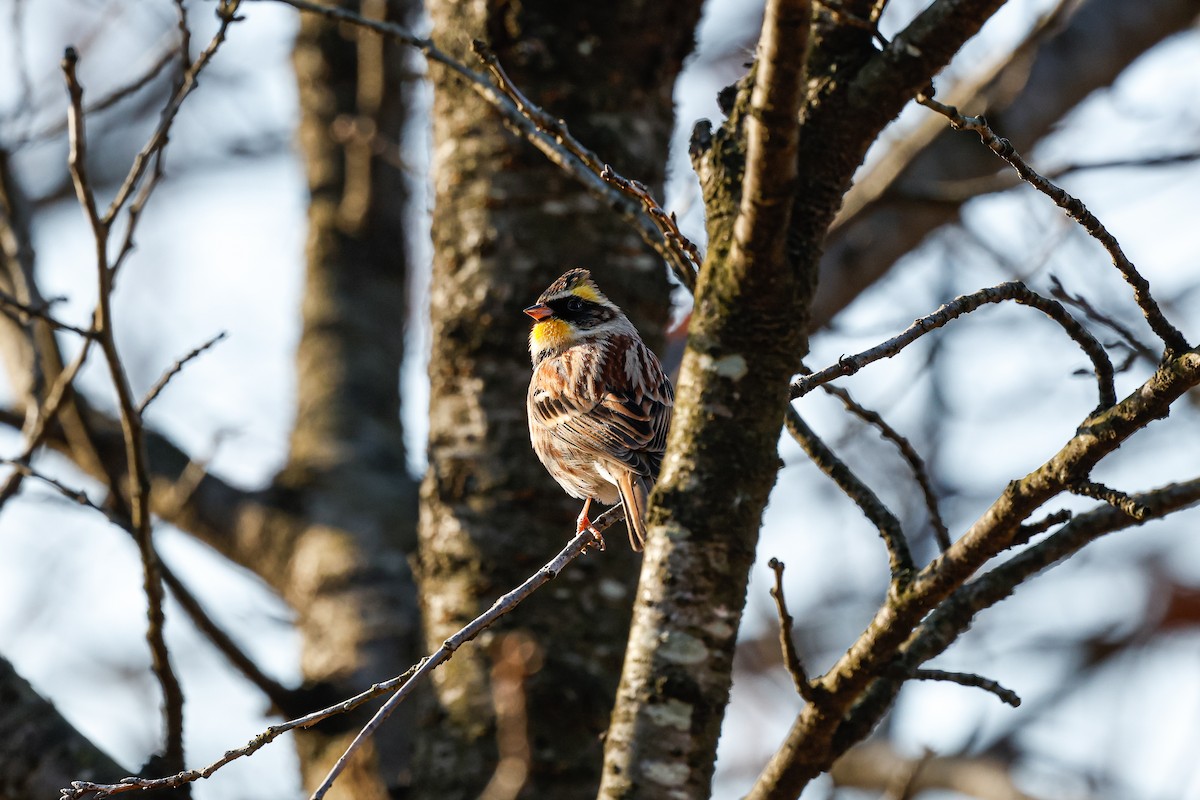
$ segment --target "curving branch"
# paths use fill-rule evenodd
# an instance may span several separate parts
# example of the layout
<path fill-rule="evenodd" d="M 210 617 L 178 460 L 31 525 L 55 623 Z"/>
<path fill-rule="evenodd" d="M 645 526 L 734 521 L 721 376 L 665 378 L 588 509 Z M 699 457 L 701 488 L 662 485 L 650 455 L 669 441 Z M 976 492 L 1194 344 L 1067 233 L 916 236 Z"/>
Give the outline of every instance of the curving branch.
<path fill-rule="evenodd" d="M 1097 411 L 1110 407 L 1116 403 L 1113 366 L 1100 342 L 1066 311 L 1062 304 L 1032 292 L 1021 282 L 1008 282 L 957 298 L 931 314 L 917 320 L 902 333 L 874 347 L 852 356 L 843 356 L 836 364 L 814 373 L 800 376 L 791 382 L 791 395 L 793 399 L 801 397 L 818 387 L 837 378 L 854 374 L 863 367 L 878 360 L 894 356 L 920 337 L 984 305 L 1010 300 L 1038 309 L 1059 324 L 1092 361 L 1098 385 L 1099 403 Z"/>
<path fill-rule="evenodd" d="M 1117 240 L 1091 211 L 1079 200 L 1033 169 L 1020 155 L 1008 140 L 998 136 L 982 117 L 967 117 L 951 106 L 937 102 L 930 91 L 917 97 L 919 103 L 946 117 L 954 129 L 975 132 L 985 145 L 1014 169 L 1022 180 L 1047 196 L 1104 247 L 1116 268 L 1133 289 L 1135 300 L 1153 331 L 1165 343 L 1167 350 L 1164 357 L 1187 350 L 1189 345 L 1182 333 L 1168 321 L 1151 294 L 1149 284 L 1126 255 Z"/>
<path fill-rule="evenodd" d="M 965 200 L 982 192 L 1016 185 L 1015 174 L 999 183 L 996 157 L 931 115 L 891 150 L 888 156 L 860 173 L 846 196 L 840 220 L 825 241 L 813 314 L 813 327 L 823 326 L 938 228 L 956 222 Z M 1165 39 L 1195 25 L 1196 11 L 1194 0 L 1091 0 L 1085 3 L 1069 2 L 1068 13 L 1046 19 L 1005 63 L 983 76 L 974 75 L 959 86 L 943 90 L 946 101 L 982 113 L 1022 151 L 1029 151 L 1085 98 L 1112 85 L 1128 66 Z M 939 189 L 951 185 L 954 198 Z M 935 202 L 920 201 L 933 195 Z"/>
<path fill-rule="evenodd" d="M 785 741 L 764 770 L 749 797 L 758 800 L 785 794 L 796 794 L 840 754 L 869 733 L 893 700 L 900 683 L 885 676 L 898 666 L 914 669 L 945 647 L 929 649 L 907 664 L 917 627 L 953 638 L 961 631 L 949 626 L 944 632 L 933 623 L 949 608 L 968 601 L 951 599 L 979 568 L 1026 536 L 1020 525 L 1046 502 L 1087 478 L 1093 468 L 1134 434 L 1167 414 L 1172 404 L 1200 382 L 1200 352 L 1190 351 L 1165 362 L 1148 380 L 1122 401 L 1087 418 L 1072 438 L 1052 458 L 1020 480 L 1011 482 L 987 511 L 949 549 L 916 574 L 901 597 L 891 598 L 880 608 L 866 630 L 818 683 L 829 693 L 819 712 L 807 707 L 801 711 Z M 1109 505 L 1097 511 L 1076 517 L 1058 531 L 1014 557 L 1006 572 L 1012 580 L 992 579 L 980 590 L 998 602 L 1026 577 L 1106 531 L 1136 523 L 1135 518 Z M 1200 496 L 1200 486 L 1161 490 L 1153 506 L 1134 495 L 1135 503 L 1166 513 L 1194 501 L 1193 492 Z"/>
<path fill-rule="evenodd" d="M 924 461 L 911 442 L 888 423 L 876 412 L 863 406 L 853 399 L 848 390 L 825 383 L 821 388 L 828 394 L 838 398 L 847 410 L 864 422 L 877 428 L 883 438 L 893 443 L 909 467 L 922 493 L 930 518 L 935 540 L 943 551 L 950 546 L 950 534 L 941 513 L 936 493 Z"/>
<path fill-rule="evenodd" d="M 877 529 L 888 551 L 892 591 L 900 591 L 912 577 L 914 562 L 899 520 L 878 497 L 813 431 L 794 408 L 789 405 L 785 417 L 785 428 L 814 464 L 834 482 L 860 509 L 867 518 Z"/>

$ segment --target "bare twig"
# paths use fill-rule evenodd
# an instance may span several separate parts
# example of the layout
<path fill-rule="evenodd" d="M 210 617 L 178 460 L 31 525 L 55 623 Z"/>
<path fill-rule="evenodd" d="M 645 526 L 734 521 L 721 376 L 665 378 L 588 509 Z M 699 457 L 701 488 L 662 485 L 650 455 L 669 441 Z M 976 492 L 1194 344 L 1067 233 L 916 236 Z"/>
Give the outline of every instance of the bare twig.
<path fill-rule="evenodd" d="M 660 230 L 667 244 L 677 258 L 668 262 L 679 279 L 690 291 L 694 291 L 696 276 L 704 259 L 698 247 L 680 231 L 675 214 L 666 212 L 654 198 L 647 187 L 640 182 L 626 179 L 616 173 L 610 165 L 605 164 L 600 174 L 603 179 L 630 197 L 640 202 L 645 212 Z M 680 269 L 680 265 L 687 265 L 688 269 Z"/>
<path fill-rule="evenodd" d="M 782 583 L 785 564 L 777 558 L 771 558 L 768 565 L 774 574 L 774 585 L 769 592 L 775 602 L 779 619 L 779 639 L 785 666 L 797 691 L 804 700 L 810 703 L 818 702 L 817 691 L 809 679 L 795 645 L 792 630 L 795 621 L 788 611 Z"/>
<path fill-rule="evenodd" d="M 60 373 L 36 412 L 32 428 L 27 434 L 25 446 L 21 454 L 12 459 L 13 462 L 28 465 L 33 454 L 41 445 L 50 431 L 51 426 L 72 390 L 71 385 L 85 362 L 95 338 L 94 332 L 84 339 L 82 347 L 71 363 Z M 18 470 L 11 473 L 0 488 L 0 509 L 19 491 L 24 473 Z"/>
<path fill-rule="evenodd" d="M 218 28 L 208 45 L 187 68 L 176 90 L 162 111 L 159 122 L 147 142 L 135 157 L 130 170 L 104 214 L 103 221 L 106 228 L 110 226 L 138 186 L 152 160 L 156 160 L 167 143 L 170 129 L 184 100 L 197 86 L 199 76 L 225 40 L 229 27 L 233 22 L 242 20 L 237 14 L 241 0 L 218 0 L 216 12 L 219 20 Z"/>
<path fill-rule="evenodd" d="M 1017 694 L 993 680 L 971 673 L 951 672 L 938 669 L 917 669 L 911 675 L 912 679 L 949 682 L 965 686 L 983 689 L 993 694 L 1007 704 L 1015 708 L 1020 706 L 1021 700 Z"/>
<path fill-rule="evenodd" d="M 1050 275 L 1051 295 L 1065 304 L 1078 308 L 1088 318 L 1114 331 L 1121 339 L 1134 355 L 1143 357 L 1152 363 L 1156 362 L 1158 357 L 1149 346 L 1140 341 L 1130 329 L 1110 316 L 1102 313 L 1094 307 L 1083 296 L 1070 294 L 1056 276 Z"/>
<path fill-rule="evenodd" d="M 854 374 L 864 366 L 878 360 L 894 356 L 918 338 L 983 305 L 1011 300 L 1037 309 L 1058 323 L 1091 359 L 1098 383 L 1099 409 L 1111 407 L 1116 401 L 1112 365 L 1102 345 L 1056 301 L 1038 295 L 1019 282 L 1008 282 L 957 298 L 931 314 L 917 320 L 902 333 L 874 347 L 852 356 L 840 358 L 837 364 L 812 374 L 798 377 L 791 383 L 791 397 L 795 399 L 834 379 Z"/>
<path fill-rule="evenodd" d="M 184 763 L 183 740 L 183 698 L 181 686 L 171 666 L 165 636 L 164 594 L 157 555 L 154 549 L 149 504 L 149 486 L 141 420 L 133 401 L 131 388 L 116 347 L 111 316 L 112 272 L 108 265 L 107 243 L 111 219 L 100 218 L 86 168 L 86 139 L 83 120 L 83 90 L 76 76 L 77 54 L 68 47 L 62 65 L 69 95 L 70 145 L 68 163 L 76 192 L 91 224 L 95 242 L 98 283 L 98 301 L 94 318 L 95 338 L 104 355 L 117 396 L 124 437 L 129 483 L 131 523 L 143 567 L 143 589 L 147 599 L 148 625 L 146 635 L 151 653 L 152 668 L 162 690 L 164 705 L 165 736 L 164 759 L 169 769 L 181 769 Z"/>
<path fill-rule="evenodd" d="M 395 710 L 409 695 L 419 679 L 452 657 L 455 651 L 513 609 L 540 587 L 556 577 L 562 569 L 595 543 L 594 537 L 624 515 L 620 513 L 621 506 L 615 506 L 592 523 L 592 527 L 578 534 L 549 562 L 519 586 L 498 599 L 490 608 L 447 639 L 437 651 L 423 660 L 410 680 L 398 688 L 392 696 L 360 731 L 351 744 L 335 763 L 320 786 L 312 794 L 309 800 L 321 800 L 341 773 L 354 753 Z"/>
<path fill-rule="evenodd" d="M 416 681 L 453 656 L 455 651 L 513 609 L 535 591 L 555 577 L 593 542 L 593 531 L 600 533 L 625 518 L 622 507 L 618 504 L 593 520 L 591 529 L 578 534 L 552 559 L 517 588 L 500 598 L 486 611 L 449 638 L 438 651 L 426 657 L 403 673 L 373 686 L 355 696 L 309 714 L 269 727 L 242 747 L 225 752 L 221 758 L 201 769 L 185 770 L 170 776 L 154 779 L 128 777 L 115 784 L 103 784 L 86 781 L 73 781 L 70 788 L 61 789 L 62 800 L 81 800 L 85 798 L 100 798 L 124 793 L 161 789 L 174 789 L 210 776 L 231 762 L 251 755 L 283 734 L 298 728 L 308 728 L 328 718 L 346 713 L 387 692 L 396 692 L 386 705 L 379 711 L 355 741 L 365 740 L 385 717 L 410 693 Z M 352 744 L 326 781 L 336 779 L 346 760 L 359 745 Z"/>
<path fill-rule="evenodd" d="M 853 501 L 857 504 L 869 521 L 875 525 L 888 550 L 890 571 L 893 591 L 901 589 L 910 579 L 914 566 L 913 560 L 899 520 L 891 513 L 878 497 L 815 433 L 804 421 L 796 410 L 789 405 L 785 417 L 785 427 L 817 467 L 823 472 Z"/>
<path fill-rule="evenodd" d="M 679 231 L 672 218 L 665 213 L 642 186 L 619 176 L 593 152 L 577 140 L 569 131 L 566 122 L 547 113 L 527 98 L 506 73 L 495 54 L 481 40 L 473 40 L 472 49 L 484 64 L 497 88 L 512 102 L 514 108 L 538 130 L 572 156 L 588 171 L 634 200 L 645 212 L 648 219 L 662 235 L 662 242 L 647 240 L 665 260 L 679 280 L 691 291 L 695 288 L 696 274 L 699 268 L 698 251 Z"/>
<path fill-rule="evenodd" d="M 917 102 L 946 117 L 954 129 L 976 132 L 986 146 L 1014 168 L 1021 178 L 1053 201 L 1105 248 L 1114 265 L 1133 289 L 1135 300 L 1153 331 L 1166 344 L 1167 357 L 1189 350 L 1188 342 L 1181 332 L 1168 321 L 1151 294 L 1149 283 L 1139 272 L 1123 251 L 1118 241 L 1084 204 L 1032 168 L 1015 150 L 1009 141 L 996 135 L 983 118 L 965 116 L 952 106 L 934 100 L 931 87 L 927 94 L 917 95 Z"/>
<path fill-rule="evenodd" d="M 486 74 L 470 68 L 438 47 L 432 39 L 419 37 L 398 24 L 369 18 L 344 8 L 306 0 L 256 0 L 279 2 L 301 10 L 363 27 L 385 35 L 420 51 L 428 61 L 444 66 L 466 81 L 468 86 L 498 113 L 504 123 L 633 226 L 641 238 L 663 259 L 686 286 L 695 286 L 691 266 L 681 251 L 665 238 L 658 221 L 644 213 L 641 205 L 601 177 L 604 163 L 571 135 L 562 121 L 554 119 L 522 95 L 520 105 Z M 484 46 L 479 55 L 496 81 L 508 80 L 495 57 Z"/>
<path fill-rule="evenodd" d="M 196 627 L 241 674 L 267 697 L 276 708 L 287 709 L 295 695 L 293 691 L 264 673 L 258 665 L 207 612 L 201 603 L 167 565 L 160 561 L 160 570 L 163 582 Z"/>
<path fill-rule="evenodd" d="M 28 463 L 15 459 L 4 458 L 0 459 L 0 463 L 11 467 L 14 471 L 43 483 L 51 487 L 60 495 L 70 501 L 84 507 L 98 512 L 116 524 L 122 524 L 119 518 L 112 511 L 101 506 L 92 501 L 84 491 L 70 487 L 57 479 L 35 469 Z"/>
<path fill-rule="evenodd" d="M 1022 524 L 1014 538 L 1014 544 L 1022 544 L 1028 542 L 1032 537 L 1044 532 L 1055 525 L 1067 522 L 1073 517 L 1072 512 L 1068 509 L 1060 509 L 1033 523 Z"/>
<path fill-rule="evenodd" d="M 163 50 L 155 60 L 143 73 L 124 85 L 113 90 L 99 99 L 88 104 L 83 108 L 85 117 L 111 108 L 151 83 L 176 56 L 176 49 L 172 46 Z M 65 118 L 20 138 L 11 145 L 12 149 L 17 150 L 31 143 L 52 138 L 69 131 L 70 121 Z"/>
<path fill-rule="evenodd" d="M 16 297 L 0 289 L 0 306 L 4 306 L 15 319 L 22 324 L 27 324 L 31 318 L 41 319 L 57 329 L 67 331 L 86 338 L 95 335 L 93 331 L 66 323 L 54 317 L 50 312 L 50 302 L 42 303 L 35 305 L 23 302 Z"/>
<path fill-rule="evenodd" d="M 204 343 L 190 351 L 172 364 L 160 377 L 137 406 L 138 414 L 144 414 L 145 410 L 157 397 L 173 377 L 179 373 L 186 364 L 217 344 L 227 338 L 227 332 L 222 331 Z"/>
<path fill-rule="evenodd" d="M 1072 492 L 1076 494 L 1105 502 L 1136 520 L 1140 522 L 1148 518 L 1150 511 L 1127 494 L 1093 481 L 1080 481 L 1069 486 Z"/>
<path fill-rule="evenodd" d="M 883 437 L 895 445 L 911 470 L 922 492 L 934 531 L 935 538 L 943 552 L 950 546 L 950 534 L 941 514 L 936 494 L 933 489 L 925 463 L 910 441 L 891 426 L 876 412 L 863 406 L 855 401 L 847 390 L 825 383 L 821 388 L 827 393 L 839 398 L 847 410 L 867 423 L 877 428 Z"/>

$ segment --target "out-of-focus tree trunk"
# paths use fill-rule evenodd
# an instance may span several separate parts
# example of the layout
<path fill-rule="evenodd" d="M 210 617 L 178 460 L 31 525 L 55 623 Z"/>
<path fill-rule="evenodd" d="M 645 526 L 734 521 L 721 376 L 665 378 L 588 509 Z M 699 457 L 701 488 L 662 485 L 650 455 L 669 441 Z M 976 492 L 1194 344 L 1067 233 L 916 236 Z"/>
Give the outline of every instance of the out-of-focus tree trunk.
<path fill-rule="evenodd" d="M 547 475 L 530 450 L 524 406 L 530 368 L 526 346 L 529 322 L 520 311 L 568 267 L 586 266 L 656 348 L 669 310 L 665 267 L 614 215 L 523 142 L 515 139 L 461 81 L 434 68 L 435 208 L 432 322 L 430 468 L 422 489 L 420 580 L 429 646 L 435 645 L 550 558 L 572 533 L 578 508 Z M 443 1 L 431 4 L 436 34 L 462 58 L 472 60 L 464 45 L 472 36 L 487 40 L 523 91 L 553 114 L 570 121 L 573 132 L 622 173 L 660 191 L 672 122 L 672 88 L 683 58 L 691 48 L 700 3 L 669 4 L 564 2 L 549 0 L 520 4 Z M 522 608 L 516 624 L 531 634 L 541 650 L 542 668 L 524 683 L 530 718 L 531 769 L 524 796 L 563 799 L 593 797 L 598 783 L 602 733 L 607 725 L 622 658 L 638 564 L 619 534 L 604 553 L 583 558 Z M 490 684 L 487 638 L 461 651 L 435 675 L 436 703 L 422 729 L 419 790 L 421 798 L 476 798 L 497 767 L 496 726 Z"/>
<path fill-rule="evenodd" d="M 121 767 L 78 732 L 56 711 L 53 705 L 41 697 L 20 677 L 6 660 L 0 658 L 0 731 L 4 731 L 0 754 L 0 800 L 20 800 L 37 797 L 53 797 L 73 780 L 114 781 L 125 775 Z"/>
<path fill-rule="evenodd" d="M 293 53 L 301 104 L 300 136 L 311 194 L 302 334 L 297 353 L 297 411 L 288 463 L 275 482 L 276 490 L 291 498 L 302 522 L 292 535 L 280 590 L 296 611 L 303 640 L 302 668 L 306 685 L 329 689 L 328 697 L 346 697 L 403 668 L 414 659 L 419 645 L 415 591 L 405 556 L 415 544 L 415 482 L 407 473 L 400 418 L 399 373 L 402 356 L 411 222 L 409 178 L 398 167 L 399 147 L 418 77 L 407 49 L 367 31 L 305 14 Z M 400 716 L 354 758 L 329 797 L 381 800 L 406 783 L 411 730 Z M 354 735 L 359 717 L 297 736 L 305 786 L 316 785 Z M 414 0 L 363 3 L 366 14 L 407 24 L 417 17 L 421 5 Z"/>

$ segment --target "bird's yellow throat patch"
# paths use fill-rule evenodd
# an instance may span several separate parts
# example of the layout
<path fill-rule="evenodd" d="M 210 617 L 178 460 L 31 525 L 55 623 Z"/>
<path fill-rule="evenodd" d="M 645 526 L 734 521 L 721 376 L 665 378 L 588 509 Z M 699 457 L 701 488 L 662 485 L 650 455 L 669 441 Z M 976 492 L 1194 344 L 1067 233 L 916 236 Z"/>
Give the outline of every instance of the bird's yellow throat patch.
<path fill-rule="evenodd" d="M 573 337 L 571 327 L 567 322 L 553 317 L 539 322 L 531 328 L 530 339 L 532 349 L 537 350 L 562 347 L 571 343 Z"/>

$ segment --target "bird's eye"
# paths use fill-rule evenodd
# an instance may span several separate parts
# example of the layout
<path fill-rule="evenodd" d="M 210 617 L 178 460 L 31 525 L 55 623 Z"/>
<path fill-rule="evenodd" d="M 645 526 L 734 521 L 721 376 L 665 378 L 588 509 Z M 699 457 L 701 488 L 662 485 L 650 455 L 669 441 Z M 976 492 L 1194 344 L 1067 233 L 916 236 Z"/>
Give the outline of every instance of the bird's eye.
<path fill-rule="evenodd" d="M 584 304 L 582 300 L 578 298 L 572 298 L 567 303 L 567 309 L 573 312 L 577 312 L 583 309 Z"/>

